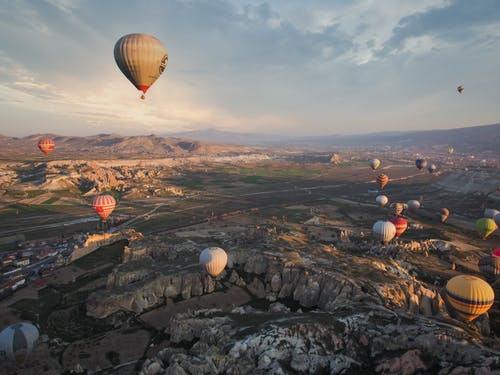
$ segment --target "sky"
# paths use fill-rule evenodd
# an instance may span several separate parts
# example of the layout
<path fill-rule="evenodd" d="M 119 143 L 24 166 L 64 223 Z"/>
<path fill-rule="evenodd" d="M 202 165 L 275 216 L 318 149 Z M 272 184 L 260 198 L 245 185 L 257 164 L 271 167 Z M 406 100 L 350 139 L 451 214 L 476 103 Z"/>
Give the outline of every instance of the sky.
<path fill-rule="evenodd" d="M 192 0 L 0 0 L 0 133 L 10 136 L 24 136 L 37 133 L 53 133 L 65 135 L 86 135 L 103 133 L 136 134 L 164 134 L 213 128 L 225 131 L 293 135 L 355 134 L 397 130 L 441 129 L 500 123 L 500 1 L 494 0 L 348 0 L 278 0 L 274 1 Z M 113 55 L 114 44 L 123 35 L 137 32 L 155 35 L 168 48 L 169 62 L 165 71 L 148 92 L 146 100 L 139 100 L 140 94 L 116 66 Z M 464 94 L 457 94 L 457 85 L 465 85 Z"/>

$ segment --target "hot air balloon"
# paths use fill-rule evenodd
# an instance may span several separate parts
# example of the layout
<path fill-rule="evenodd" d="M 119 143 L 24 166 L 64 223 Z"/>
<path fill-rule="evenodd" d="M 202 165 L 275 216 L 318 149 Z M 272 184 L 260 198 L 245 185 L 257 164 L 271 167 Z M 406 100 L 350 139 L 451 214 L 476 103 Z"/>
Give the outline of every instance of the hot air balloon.
<path fill-rule="evenodd" d="M 391 211 L 393 214 L 394 215 L 401 215 L 404 209 L 404 204 L 402 203 L 396 202 L 398 203 L 392 203 L 390 206 Z"/>
<path fill-rule="evenodd" d="M 369 164 L 372 169 L 372 170 L 376 170 L 380 165 L 380 160 L 375 158 L 374 158 L 369 161 Z"/>
<path fill-rule="evenodd" d="M 483 239 L 485 239 L 495 231 L 498 227 L 493 219 L 489 218 L 482 218 L 477 220 L 475 226 L 482 238 Z"/>
<path fill-rule="evenodd" d="M 491 218 L 493 219 L 496 215 L 500 214 L 500 211 L 499 211 L 495 209 L 490 209 L 488 208 L 484 210 L 484 212 L 483 217 L 487 218 Z"/>
<path fill-rule="evenodd" d="M 438 213 L 437 211 L 437 215 L 442 223 L 444 223 L 447 219 L 450 214 L 450 211 L 446 208 L 442 208 Z"/>
<path fill-rule="evenodd" d="M 449 155 L 453 154 L 454 150 L 454 148 L 450 146 L 448 146 L 447 151 L 448 155 Z"/>
<path fill-rule="evenodd" d="M 492 251 L 491 255 L 494 257 L 499 257 L 500 259 L 500 248 L 497 248 L 493 250 Z"/>
<path fill-rule="evenodd" d="M 226 252 L 222 249 L 218 247 L 210 247 L 203 250 L 200 255 L 200 263 L 207 273 L 216 278 L 224 269 L 227 263 L 227 256 Z"/>
<path fill-rule="evenodd" d="M 387 204 L 389 200 L 387 196 L 383 195 L 378 195 L 376 198 L 376 202 L 382 207 L 386 205 Z"/>
<path fill-rule="evenodd" d="M 21 322 L 12 325 L 4 329 L 0 334 L 0 355 L 3 353 L 7 358 L 18 363 L 24 362 L 33 349 L 39 337 L 39 329 L 34 325 L 27 322 Z"/>
<path fill-rule="evenodd" d="M 415 162 L 416 167 L 420 170 L 421 170 L 427 166 L 427 161 L 424 159 L 417 159 Z"/>
<path fill-rule="evenodd" d="M 469 275 L 460 275 L 454 277 L 448 281 L 445 289 L 447 302 L 452 308 L 454 313 L 459 317 L 468 322 L 487 312 L 493 304 L 494 300 L 494 291 L 488 283 L 477 277 Z"/>
<path fill-rule="evenodd" d="M 109 195 L 100 195 L 93 198 L 92 206 L 95 211 L 101 218 L 104 223 L 108 216 L 112 213 L 116 206 L 116 202 L 113 196 Z"/>
<path fill-rule="evenodd" d="M 393 223 L 396 229 L 396 233 L 394 237 L 399 238 L 401 234 L 403 234 L 406 230 L 408 226 L 408 222 L 403 218 L 398 216 L 399 217 L 394 217 L 389 219 L 390 222 Z"/>
<path fill-rule="evenodd" d="M 489 283 L 494 283 L 496 279 L 500 273 L 500 258 L 488 255 L 488 256 L 481 257 L 478 263 L 478 268 Z"/>
<path fill-rule="evenodd" d="M 493 218 L 493 219 L 497 225 L 500 225 L 500 213 L 498 214 L 496 214 Z"/>
<path fill-rule="evenodd" d="M 388 221 L 384 221 L 378 220 L 373 226 L 372 230 L 375 237 L 383 243 L 387 243 L 391 241 L 394 237 L 396 234 L 396 228 L 392 222 Z"/>
<path fill-rule="evenodd" d="M 159 39 L 153 36 L 145 34 L 128 34 L 120 38 L 116 43 L 114 49 L 114 57 L 117 65 L 122 72 L 135 87 L 143 92 L 142 99 L 148 90 L 164 71 L 168 62 L 168 52 L 166 48 Z"/>
<path fill-rule="evenodd" d="M 48 155 L 54 150 L 55 146 L 55 144 L 52 139 L 41 139 L 38 143 L 38 147 L 42 153 L 43 152 L 46 155 Z"/>
<path fill-rule="evenodd" d="M 435 164 L 431 164 L 427 169 L 428 169 L 429 173 L 434 173 L 436 171 L 437 167 Z"/>
<path fill-rule="evenodd" d="M 414 212 L 420 208 L 420 202 L 417 200 L 409 200 L 407 203 L 408 208 L 409 210 Z"/>
<path fill-rule="evenodd" d="M 377 180 L 376 178 L 377 183 L 381 189 L 385 189 L 384 188 L 387 184 L 389 181 L 389 180 L 388 176 L 384 174 L 379 174 L 381 175 L 377 176 Z"/>
<path fill-rule="evenodd" d="M 461 85 L 457 87 L 457 91 L 461 94 L 464 90 L 464 89 L 463 85 Z"/>

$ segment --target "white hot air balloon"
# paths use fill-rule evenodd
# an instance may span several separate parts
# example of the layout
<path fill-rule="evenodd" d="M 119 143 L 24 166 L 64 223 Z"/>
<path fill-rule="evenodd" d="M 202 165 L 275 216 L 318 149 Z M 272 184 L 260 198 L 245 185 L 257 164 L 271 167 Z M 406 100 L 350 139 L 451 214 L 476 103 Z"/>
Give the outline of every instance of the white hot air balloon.
<path fill-rule="evenodd" d="M 408 209 L 411 211 L 415 211 L 419 209 L 420 207 L 421 206 L 419 201 L 417 200 L 409 200 L 407 203 Z"/>
<path fill-rule="evenodd" d="M 214 277 L 218 276 L 224 269 L 227 264 L 227 256 L 226 252 L 222 249 L 218 247 L 210 247 L 203 250 L 200 255 L 200 263 L 207 273 Z"/>
<path fill-rule="evenodd" d="M 21 322 L 12 325 L 4 329 L 0 334 L 0 359 L 3 354 L 8 359 L 19 363 L 25 361 L 33 349 L 39 337 L 39 329 L 34 325 L 27 322 Z"/>
<path fill-rule="evenodd" d="M 381 163 L 379 159 L 374 158 L 369 161 L 369 166 L 373 169 L 371 170 L 376 170 L 380 165 Z"/>
<path fill-rule="evenodd" d="M 120 38 L 116 43 L 114 49 L 114 57 L 117 65 L 122 72 L 137 89 L 143 91 L 142 99 L 152 84 L 156 81 L 166 68 L 168 61 L 168 52 L 166 48 L 159 39 L 153 36 L 145 34 L 129 34 Z"/>
<path fill-rule="evenodd" d="M 389 201 L 388 197 L 384 195 L 378 195 L 376 198 L 376 202 L 382 207 L 386 205 Z"/>
<path fill-rule="evenodd" d="M 395 237 L 396 233 L 396 228 L 394 224 L 389 221 L 384 221 L 378 220 L 373 226 L 372 230 L 375 237 L 383 243 L 387 243 L 389 242 Z"/>
<path fill-rule="evenodd" d="M 500 214 L 500 211 L 499 211 L 495 209 L 491 209 L 487 208 L 484 210 L 484 214 L 483 217 L 488 218 L 495 218 L 496 215 Z"/>

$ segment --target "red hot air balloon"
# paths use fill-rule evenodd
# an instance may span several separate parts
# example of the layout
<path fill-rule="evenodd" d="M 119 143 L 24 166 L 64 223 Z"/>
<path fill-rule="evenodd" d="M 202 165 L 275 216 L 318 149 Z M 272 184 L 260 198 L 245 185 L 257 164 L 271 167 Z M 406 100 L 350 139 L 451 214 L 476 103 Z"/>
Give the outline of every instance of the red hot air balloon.
<path fill-rule="evenodd" d="M 101 218 L 104 223 L 107 218 L 113 211 L 116 205 L 115 199 L 110 195 L 100 195 L 93 198 L 92 206 L 95 211 Z"/>
<path fill-rule="evenodd" d="M 381 189 L 385 189 L 384 188 L 387 184 L 389 182 L 389 178 L 388 176 L 384 174 L 379 174 L 381 175 L 377 176 L 377 180 L 376 178 L 377 183 Z"/>
<path fill-rule="evenodd" d="M 389 221 L 393 223 L 396 228 L 396 232 L 395 237 L 397 238 L 406 231 L 406 230 L 408 226 L 408 222 L 403 218 L 398 216 L 399 217 L 394 217 L 389 219 Z"/>
<path fill-rule="evenodd" d="M 55 147 L 55 144 L 52 139 L 41 139 L 38 144 L 38 147 L 42 153 L 43 152 L 45 155 L 49 155 L 54 149 Z"/>
<path fill-rule="evenodd" d="M 492 251 L 491 255 L 494 257 L 499 257 L 500 259 L 500 248 L 497 248 L 493 250 Z"/>

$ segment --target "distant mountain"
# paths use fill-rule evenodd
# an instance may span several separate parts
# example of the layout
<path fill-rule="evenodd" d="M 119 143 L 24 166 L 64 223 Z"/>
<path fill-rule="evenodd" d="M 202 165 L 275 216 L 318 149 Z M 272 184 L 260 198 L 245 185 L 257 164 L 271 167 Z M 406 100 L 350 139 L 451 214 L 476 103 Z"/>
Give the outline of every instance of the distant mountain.
<path fill-rule="evenodd" d="M 38 149 L 38 141 L 43 138 L 50 138 L 56 143 L 56 148 L 49 157 L 80 159 L 119 158 L 150 158 L 177 157 L 195 155 L 215 155 L 231 153 L 240 153 L 250 151 L 247 147 L 197 141 L 183 138 L 162 137 L 157 135 L 141 136 L 123 136 L 116 134 L 102 134 L 84 137 L 66 136 L 51 134 L 35 134 L 23 138 L 7 137 L 0 137 L 0 158 L 7 159 L 16 159 L 39 158 L 43 156 Z"/>
<path fill-rule="evenodd" d="M 280 136 L 268 136 L 263 134 L 249 133 L 235 133 L 211 129 L 175 134 L 177 135 L 200 141 L 217 141 L 229 144 L 272 146 L 283 146 L 307 148 L 378 148 L 382 147 L 426 149 L 449 145 L 464 152 L 475 152 L 486 151 L 496 154 L 500 154 L 500 124 L 440 130 L 388 132 L 354 135 L 333 135 L 302 137 Z"/>

